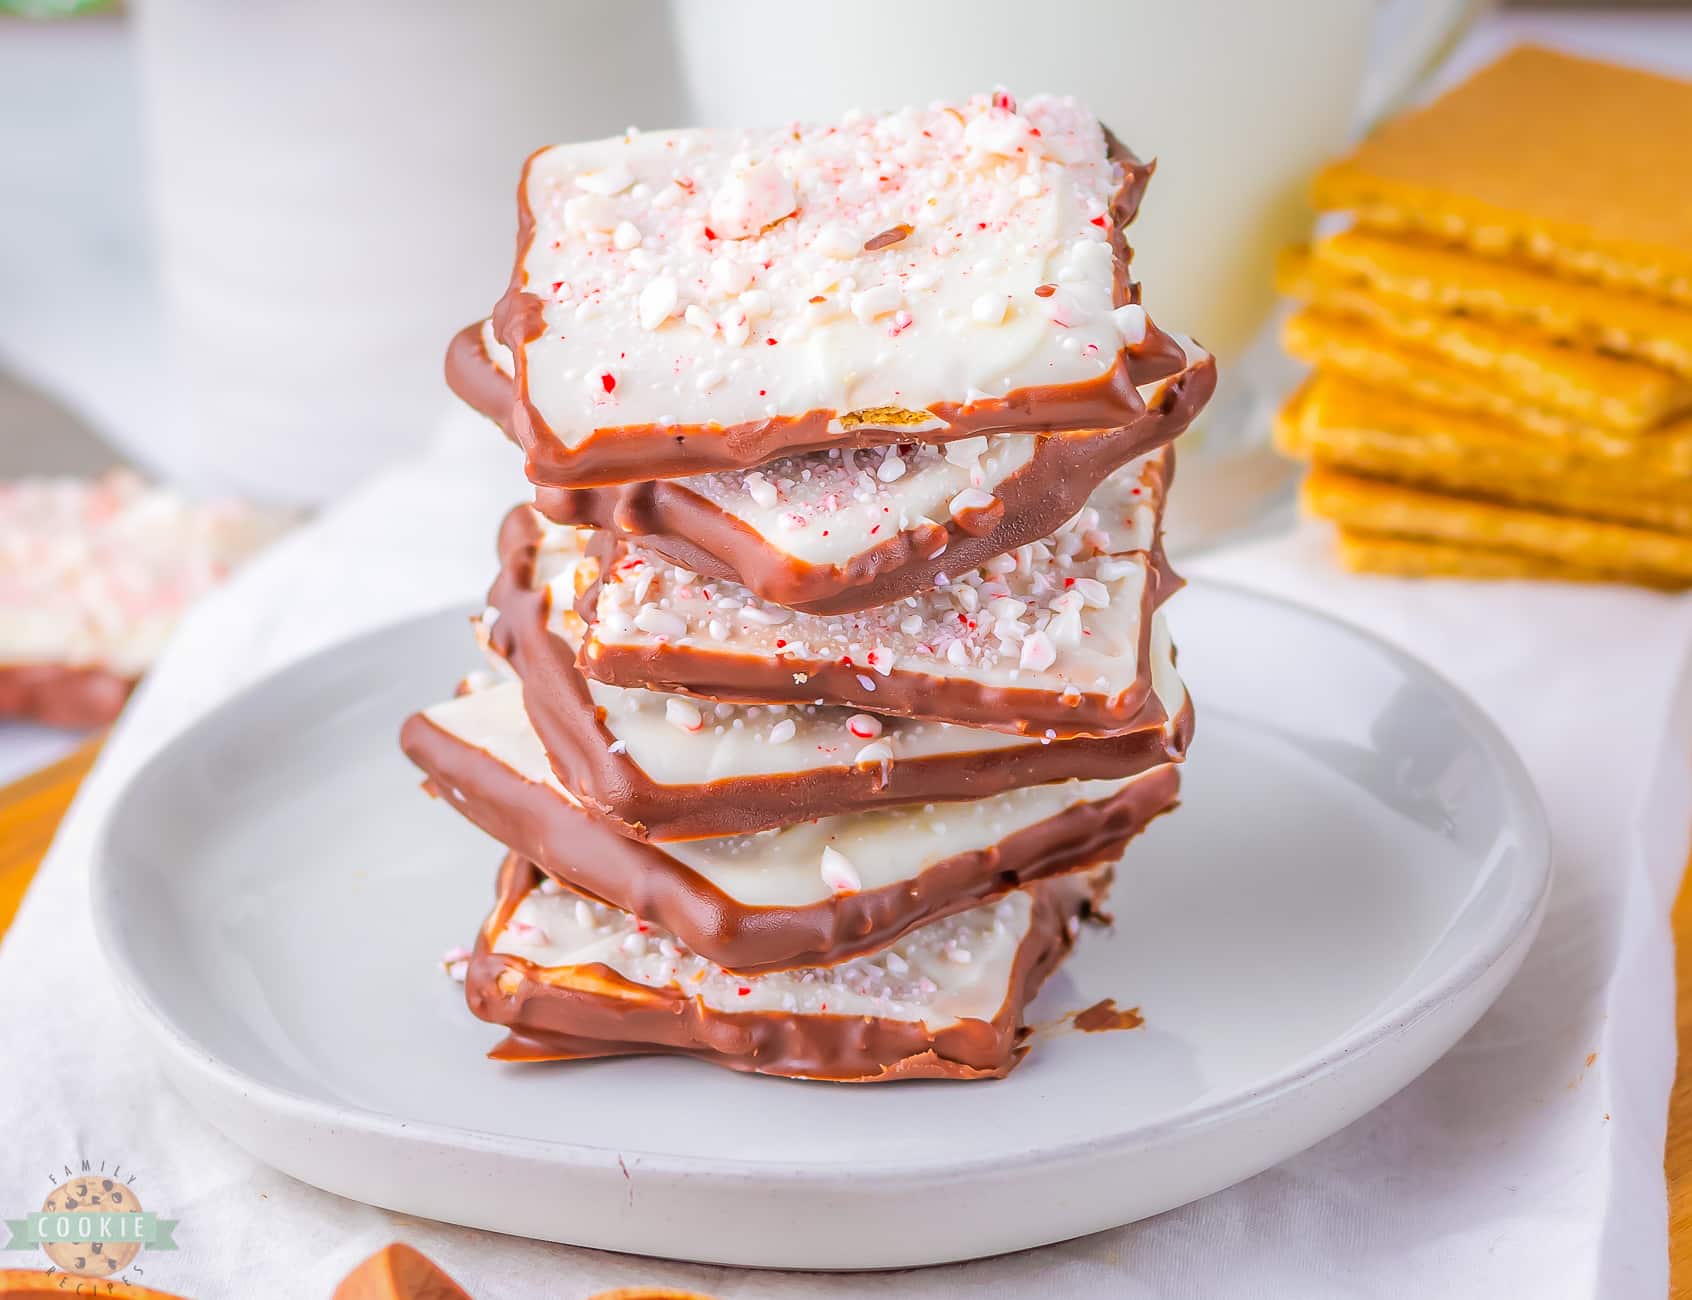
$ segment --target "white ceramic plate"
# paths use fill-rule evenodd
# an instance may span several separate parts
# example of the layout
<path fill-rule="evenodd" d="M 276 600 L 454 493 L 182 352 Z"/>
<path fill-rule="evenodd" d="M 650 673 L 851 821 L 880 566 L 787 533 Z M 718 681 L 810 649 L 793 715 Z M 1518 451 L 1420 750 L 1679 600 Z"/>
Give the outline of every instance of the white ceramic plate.
<path fill-rule="evenodd" d="M 1330 1135 L 1411 1081 L 1470 1027 L 1516 970 L 1537 926 L 1549 879 L 1547 832 L 1527 776 L 1490 723 L 1440 679 L 1372 638 L 1296 607 L 1197 582 L 1170 609 L 1200 721 L 1180 808 L 1133 846 L 1116 884 L 1114 932 L 1091 931 L 1034 1005 L 1033 1020 L 1050 1023 L 1105 996 L 1143 1010 L 1143 1029 L 1093 1034 L 1048 1027 L 1024 1065 L 1003 1082 L 856 1087 L 748 1077 L 689 1060 L 645 1059 L 524 1067 L 484 1059 L 501 1032 L 472 1018 L 436 963 L 447 946 L 469 942 L 491 899 L 498 850 L 444 806 L 424 798 L 394 739 L 403 715 L 442 696 L 474 657 L 462 613 L 446 613 L 391 627 L 301 663 L 232 700 L 169 746 L 137 778 L 112 815 L 93 879 L 97 925 L 112 962 L 152 1029 L 173 1078 L 201 1114 L 262 1160 L 338 1194 L 445 1221 L 616 1250 L 749 1265 L 834 1269 L 915 1265 L 1014 1250 L 1119 1225 L 1222 1189 Z"/>

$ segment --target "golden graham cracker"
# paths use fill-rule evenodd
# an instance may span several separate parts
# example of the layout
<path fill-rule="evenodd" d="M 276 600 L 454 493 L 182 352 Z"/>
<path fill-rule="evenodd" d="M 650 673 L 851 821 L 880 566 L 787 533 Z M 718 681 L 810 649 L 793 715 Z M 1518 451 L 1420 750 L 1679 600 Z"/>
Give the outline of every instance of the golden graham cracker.
<path fill-rule="evenodd" d="M 1351 209 L 1361 223 L 1389 230 L 1416 230 L 1467 246 L 1484 256 L 1523 259 L 1575 277 L 1692 304 L 1692 87 L 1692 83 L 1532 46 L 1519 46 L 1428 106 L 1383 124 L 1350 155 L 1319 172 L 1312 191 L 1318 209 Z"/>
<path fill-rule="evenodd" d="M 1629 581 L 1656 586 L 1692 586 L 1692 538 L 1566 514 L 1438 494 L 1349 474 L 1316 463 L 1307 476 L 1301 494 L 1306 512 L 1353 530 L 1517 554 L 1626 577 Z"/>
<path fill-rule="evenodd" d="M 1554 443 L 1502 429 L 1491 421 L 1443 412 L 1332 375 L 1318 374 L 1306 382 L 1281 410 L 1274 430 L 1277 447 L 1292 456 L 1370 477 L 1530 506 L 1538 506 L 1692 536 L 1692 477 L 1670 478 L 1644 473 L 1636 463 L 1585 459 Z"/>
<path fill-rule="evenodd" d="M 1658 581 L 1651 575 L 1583 566 L 1538 556 L 1432 540 L 1395 537 L 1343 527 L 1337 530 L 1337 555 L 1342 566 L 1350 572 L 1411 578 L 1453 578 L 1469 580 L 1524 580 L 1590 582 L 1618 582 L 1675 590 L 1685 584 Z"/>
<path fill-rule="evenodd" d="M 1443 313 L 1460 313 L 1546 339 L 1653 364 L 1692 379 L 1692 308 L 1584 283 L 1504 261 L 1484 259 L 1422 239 L 1389 237 L 1355 228 L 1321 240 L 1311 247 L 1317 265 L 1361 282 L 1369 291 L 1383 297 L 1408 298 Z"/>
<path fill-rule="evenodd" d="M 1524 401 L 1468 371 L 1437 358 L 1408 349 L 1391 338 L 1358 322 L 1305 308 L 1288 318 L 1283 328 L 1283 345 L 1298 359 L 1373 387 L 1451 412 L 1488 417 L 1518 431 L 1564 446 L 1565 451 L 1596 459 L 1627 460 L 1652 473 L 1682 476 L 1692 473 L 1692 417 L 1682 416 L 1650 432 L 1630 434 L 1583 422 Z"/>
<path fill-rule="evenodd" d="M 1440 358 L 1521 399 L 1526 404 L 1548 408 L 1578 420 L 1633 434 L 1649 429 L 1692 409 L 1692 380 L 1656 366 L 1573 347 L 1479 319 L 1430 309 L 1422 300 L 1369 285 L 1312 257 L 1307 247 L 1284 250 L 1277 262 L 1277 288 L 1284 294 L 1303 300 L 1324 316 L 1358 322 L 1414 351 Z"/>

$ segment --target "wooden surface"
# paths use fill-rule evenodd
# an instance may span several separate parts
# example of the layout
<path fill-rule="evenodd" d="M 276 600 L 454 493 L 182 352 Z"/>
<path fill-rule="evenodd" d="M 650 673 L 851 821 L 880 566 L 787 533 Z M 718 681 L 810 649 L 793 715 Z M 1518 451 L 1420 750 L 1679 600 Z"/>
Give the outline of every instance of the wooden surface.
<path fill-rule="evenodd" d="M 1676 1300 L 1692 1300 L 1692 1051 L 1687 1050 L 1692 1043 L 1692 889 L 1683 888 L 1675 906 L 1674 927 L 1677 943 L 1677 1024 L 1680 1052 L 1671 1100 L 1665 1163 L 1669 1201 L 1671 1273 L 1671 1296 Z M 0 935 L 6 929 L 39 862 L 80 783 L 98 753 L 99 737 L 59 762 L 0 791 Z"/>
<path fill-rule="evenodd" d="M 76 791 L 98 752 L 103 735 L 95 738 L 56 763 L 0 790 L 0 935 L 7 929 L 30 881 Z"/>

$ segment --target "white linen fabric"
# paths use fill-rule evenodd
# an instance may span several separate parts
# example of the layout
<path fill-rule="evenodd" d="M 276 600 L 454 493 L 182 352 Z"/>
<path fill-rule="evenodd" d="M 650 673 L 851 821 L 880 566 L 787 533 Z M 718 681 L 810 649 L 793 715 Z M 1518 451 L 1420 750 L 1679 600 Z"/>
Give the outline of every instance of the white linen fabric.
<path fill-rule="evenodd" d="M 0 1191 L 9 1215 L 36 1208 L 52 1173 L 83 1155 L 125 1163 L 146 1206 L 181 1221 L 177 1253 L 142 1253 L 143 1282 L 190 1296 L 324 1296 L 362 1257 L 397 1237 L 424 1249 L 477 1296 L 578 1295 L 636 1282 L 691 1288 L 721 1297 L 1106 1295 L 1132 1297 L 1626 1297 L 1664 1294 L 1667 1264 L 1662 1152 L 1675 1045 L 1669 909 L 1692 827 L 1692 601 L 1619 588 L 1362 579 L 1337 573 L 1319 528 L 1211 557 L 1191 568 L 1319 606 L 1367 627 L 1431 663 L 1476 699 L 1519 748 L 1543 794 L 1555 834 L 1558 878 L 1543 932 L 1504 998 L 1444 1060 L 1387 1104 L 1315 1148 L 1235 1188 L 1139 1225 L 997 1260 L 900 1273 L 842 1276 L 761 1273 L 627 1258 L 417 1221 L 322 1193 L 258 1164 L 199 1120 L 166 1084 L 139 1027 L 131 1024 L 91 934 L 86 873 L 102 817 L 129 776 L 166 739 L 238 687 L 314 649 L 395 617 L 479 596 L 490 576 L 496 524 L 520 480 L 514 452 L 469 417 L 454 421 L 435 454 L 379 478 L 270 551 L 194 611 L 116 729 L 0 949 L 0 1040 L 9 1066 L 0 1085 Z M 7 1254 L 1 1263 L 34 1267 L 42 1258 Z"/>

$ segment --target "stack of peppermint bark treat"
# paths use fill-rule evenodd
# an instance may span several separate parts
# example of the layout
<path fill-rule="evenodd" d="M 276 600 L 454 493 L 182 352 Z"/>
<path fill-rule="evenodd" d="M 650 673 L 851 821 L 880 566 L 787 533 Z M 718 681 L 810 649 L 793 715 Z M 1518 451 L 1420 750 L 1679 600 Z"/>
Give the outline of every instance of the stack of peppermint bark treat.
<path fill-rule="evenodd" d="M 1022 1055 L 1025 1007 L 1101 903 L 1127 842 L 1173 802 L 1193 720 L 1158 608 L 1178 585 L 1162 555 L 1159 518 L 1173 468 L 1170 446 L 1214 388 L 1211 359 L 1147 320 L 1124 238 L 1151 170 L 1069 99 L 1012 100 L 1002 92 L 963 103 L 777 130 L 656 132 L 538 151 L 523 170 L 517 268 L 491 319 L 460 333 L 447 357 L 451 386 L 522 445 L 534 494 L 501 528 L 498 575 L 476 628 L 497 669 L 405 723 L 403 744 L 435 793 L 506 846 L 494 910 L 456 968 L 474 1014 L 508 1029 L 494 1057 L 541 1061 L 668 1051 L 767 1074 L 859 1081 L 1002 1076 Z"/>

